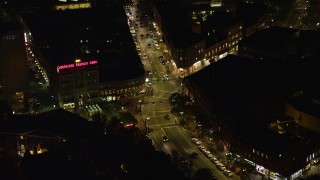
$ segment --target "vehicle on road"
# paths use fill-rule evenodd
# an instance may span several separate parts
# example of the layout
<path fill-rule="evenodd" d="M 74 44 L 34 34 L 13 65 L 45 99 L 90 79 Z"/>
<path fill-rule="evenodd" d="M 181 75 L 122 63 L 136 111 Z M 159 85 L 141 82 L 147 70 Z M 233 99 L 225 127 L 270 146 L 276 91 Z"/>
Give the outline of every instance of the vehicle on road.
<path fill-rule="evenodd" d="M 165 80 L 170 80 L 170 76 L 166 74 L 164 76 Z"/>
<path fill-rule="evenodd" d="M 147 59 L 147 55 L 145 53 L 143 56 L 143 59 Z"/>
<path fill-rule="evenodd" d="M 167 136 L 163 134 L 162 136 L 163 142 L 168 142 L 169 140 Z"/>
<path fill-rule="evenodd" d="M 168 120 L 171 118 L 169 114 L 168 114 L 163 117 Z"/>

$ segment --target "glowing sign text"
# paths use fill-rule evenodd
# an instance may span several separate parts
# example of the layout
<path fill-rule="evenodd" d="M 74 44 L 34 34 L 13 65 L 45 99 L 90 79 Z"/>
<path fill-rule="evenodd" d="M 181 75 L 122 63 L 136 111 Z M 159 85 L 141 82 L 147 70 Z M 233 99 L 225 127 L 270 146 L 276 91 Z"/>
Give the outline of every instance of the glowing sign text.
<path fill-rule="evenodd" d="M 65 69 L 74 68 L 74 64 L 67 64 L 69 65 L 65 65 L 57 66 L 57 68 L 58 70 L 63 69 Z"/>
<path fill-rule="evenodd" d="M 76 67 L 84 67 L 90 65 L 98 64 L 98 61 L 96 60 L 91 60 L 93 61 L 81 62 L 70 64 L 57 66 L 57 71 L 59 74 L 59 70 L 66 69 L 70 69 Z"/>
<path fill-rule="evenodd" d="M 77 68 L 78 67 L 83 66 L 87 66 L 88 64 L 88 62 L 78 62 L 80 63 L 76 63 Z"/>

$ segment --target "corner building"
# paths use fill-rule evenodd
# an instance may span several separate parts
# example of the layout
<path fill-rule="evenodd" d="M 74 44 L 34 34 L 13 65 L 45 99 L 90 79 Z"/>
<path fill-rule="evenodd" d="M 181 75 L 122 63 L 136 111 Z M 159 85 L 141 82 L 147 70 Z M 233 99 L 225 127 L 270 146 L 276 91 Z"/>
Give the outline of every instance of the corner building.
<path fill-rule="evenodd" d="M 76 9 L 60 10 L 36 11 L 24 14 L 22 18 L 28 28 L 33 36 L 33 47 L 36 59 L 46 71 L 49 81 L 48 85 L 57 95 L 60 107 L 71 110 L 84 106 L 101 102 L 118 101 L 124 100 L 144 93 L 145 72 L 139 56 L 136 51 L 133 39 L 130 33 L 126 15 L 122 6 L 113 5 L 111 6 L 102 6 Z"/>

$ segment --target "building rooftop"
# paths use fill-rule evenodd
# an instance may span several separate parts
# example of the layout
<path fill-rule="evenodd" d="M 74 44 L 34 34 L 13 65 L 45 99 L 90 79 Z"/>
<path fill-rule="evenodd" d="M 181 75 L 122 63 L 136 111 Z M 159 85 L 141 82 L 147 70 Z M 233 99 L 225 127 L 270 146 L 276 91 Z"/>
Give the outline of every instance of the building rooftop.
<path fill-rule="evenodd" d="M 51 135 L 63 138 L 81 138 L 94 137 L 99 132 L 99 128 L 97 124 L 90 122 L 83 118 L 79 116 L 60 108 L 42 113 L 35 115 L 20 115 L 16 114 L 12 115 L 11 119 L 7 120 L 4 125 L 0 127 L 0 132 L 5 132 L 21 134 L 33 134 L 37 131 L 37 135 L 42 134 L 46 134 L 46 136 Z"/>
<path fill-rule="evenodd" d="M 102 71 L 100 79 L 102 82 L 124 80 L 140 77 L 145 73 L 140 59 L 135 49 L 132 36 L 131 36 L 127 22 L 127 19 L 123 7 L 114 5 L 109 7 L 99 7 L 87 9 L 56 11 L 39 12 L 24 14 L 23 17 L 33 36 L 34 42 L 39 48 L 47 64 L 55 71 L 56 66 L 73 63 L 75 59 L 80 59 L 83 61 L 98 60 L 99 68 Z"/>
<path fill-rule="evenodd" d="M 318 49 L 320 48 L 320 43 L 313 40 L 320 37 L 320 33 L 317 31 L 305 31 L 296 29 L 277 27 L 274 26 L 267 29 L 265 29 L 253 34 L 250 36 L 243 39 L 239 42 L 239 46 L 244 46 L 254 47 L 262 51 L 267 52 L 275 54 L 282 54 L 290 56 L 294 55 L 298 56 L 307 55 L 315 55 L 320 56 Z"/>
<path fill-rule="evenodd" d="M 209 30 L 210 36 L 206 38 L 205 45 L 206 47 L 210 47 L 218 42 L 218 43 L 224 40 L 228 37 L 227 29 L 241 22 L 240 18 L 230 13 L 219 12 L 207 17 L 207 20 L 203 22 L 202 23 L 201 25 L 203 29 L 203 34 L 205 37 L 208 33 Z M 214 30 L 214 32 L 211 31 Z"/>
<path fill-rule="evenodd" d="M 189 15 L 189 11 L 191 7 L 191 4 L 185 4 L 181 2 L 173 0 L 171 1 L 158 1 L 156 4 L 157 9 L 161 15 L 162 21 L 164 28 L 168 35 L 170 40 L 175 47 L 183 49 L 191 46 L 203 40 L 203 38 L 201 34 L 193 32 L 191 27 L 192 23 L 191 16 Z"/>
<path fill-rule="evenodd" d="M 300 143 L 300 139 L 280 135 L 268 128 L 269 123 L 276 119 L 283 116 L 283 110 L 285 103 L 291 95 L 292 82 L 290 77 L 295 72 L 288 68 L 288 62 L 278 61 L 275 59 L 256 59 L 237 56 L 229 55 L 227 57 L 185 78 L 190 82 L 191 86 L 195 87 L 200 91 L 201 97 L 208 100 L 214 110 L 215 105 L 223 110 L 216 113 L 223 117 L 224 123 L 230 128 L 241 141 L 251 144 L 255 147 L 263 149 L 270 153 L 281 153 L 296 143 Z"/>
<path fill-rule="evenodd" d="M 250 27 L 251 26 L 257 23 L 259 19 L 264 17 L 266 14 L 267 7 L 265 4 L 261 3 L 244 3 L 238 4 L 235 14 L 238 17 L 243 21 L 244 28 Z"/>
<path fill-rule="evenodd" d="M 186 27 L 183 27 L 183 24 L 177 23 L 177 24 L 169 26 L 166 27 L 168 31 L 168 35 L 174 46 L 181 49 L 189 47 L 203 40 L 203 36 L 201 34 L 193 32 L 190 26 L 190 29 Z"/>

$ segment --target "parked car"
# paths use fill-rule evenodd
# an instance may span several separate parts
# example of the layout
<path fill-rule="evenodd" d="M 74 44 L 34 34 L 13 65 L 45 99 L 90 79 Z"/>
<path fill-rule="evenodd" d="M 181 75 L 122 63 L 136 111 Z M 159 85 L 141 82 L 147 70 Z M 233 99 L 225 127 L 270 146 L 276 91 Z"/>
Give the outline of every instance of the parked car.
<path fill-rule="evenodd" d="M 226 169 L 226 167 L 222 164 L 220 163 L 215 165 L 222 171 Z"/>
<path fill-rule="evenodd" d="M 229 170 L 228 169 L 224 169 L 226 170 L 223 170 L 223 173 L 230 177 L 231 177 L 233 173 Z"/>

